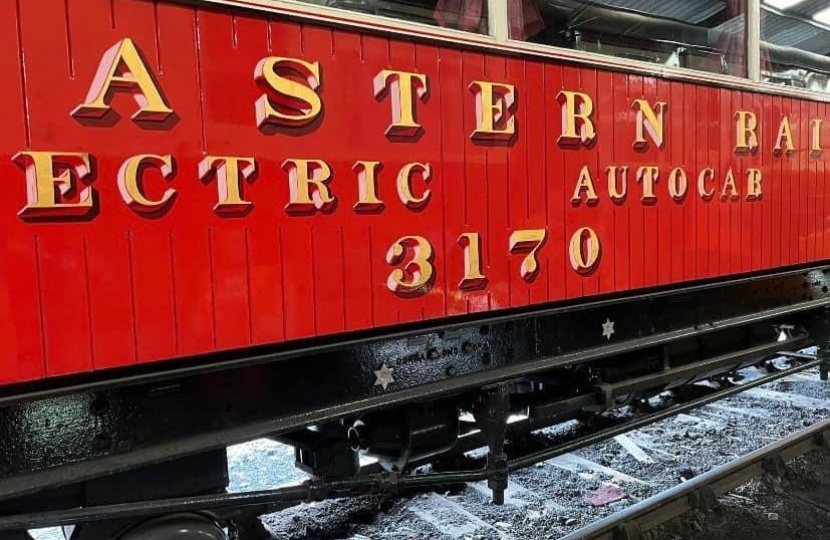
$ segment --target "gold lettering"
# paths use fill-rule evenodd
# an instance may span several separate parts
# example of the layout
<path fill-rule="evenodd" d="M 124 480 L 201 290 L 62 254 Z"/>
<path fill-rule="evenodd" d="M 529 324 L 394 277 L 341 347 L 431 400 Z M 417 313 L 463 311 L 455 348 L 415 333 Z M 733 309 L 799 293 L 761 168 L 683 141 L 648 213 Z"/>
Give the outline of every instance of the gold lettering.
<path fill-rule="evenodd" d="M 135 121 L 163 122 L 169 118 L 174 112 L 165 100 L 147 67 L 138 49 L 131 39 L 125 37 L 104 53 L 84 103 L 75 108 L 71 113 L 74 118 L 101 119 L 111 112 L 110 102 L 114 91 L 130 93 L 140 108 L 131 118 Z"/>
<path fill-rule="evenodd" d="M 763 194 L 762 189 L 762 173 L 760 169 L 750 168 L 746 170 L 747 178 L 747 200 L 760 200 Z"/>
<path fill-rule="evenodd" d="M 511 115 L 515 105 L 515 89 L 514 85 L 502 83 L 495 83 L 484 81 L 474 81 L 470 86 L 476 97 L 477 127 L 470 137 L 475 140 L 511 140 L 515 134 L 515 118 Z"/>
<path fill-rule="evenodd" d="M 624 201 L 627 195 L 628 166 L 619 167 L 622 184 L 621 190 L 617 184 L 617 172 L 618 168 L 616 165 L 612 165 L 607 168 L 608 190 L 610 198 L 615 202 L 620 203 Z"/>
<path fill-rule="evenodd" d="M 795 148 L 793 142 L 792 134 L 788 117 L 784 116 L 780 123 L 774 147 L 774 153 L 777 155 L 782 153 L 784 144 L 786 141 L 786 153 L 789 155 L 795 153 Z"/>
<path fill-rule="evenodd" d="M 284 208 L 288 213 L 297 214 L 313 213 L 316 211 L 329 212 L 334 209 L 336 202 L 336 197 L 332 195 L 327 184 L 331 179 L 332 174 L 330 166 L 322 160 L 288 159 L 283 162 L 282 167 L 289 175 L 290 200 Z"/>
<path fill-rule="evenodd" d="M 811 156 L 816 158 L 822 155 L 821 138 L 821 129 L 823 121 L 824 120 L 817 118 L 811 120 Z"/>
<path fill-rule="evenodd" d="M 78 191 L 78 202 L 64 202 L 62 198 L 76 191 L 76 182 L 80 184 L 91 175 L 90 155 L 86 153 L 54 152 L 40 152 L 30 151 L 17 154 L 11 159 L 24 169 L 27 183 L 27 204 L 17 213 L 22 219 L 32 219 L 60 217 L 78 217 L 87 215 L 94 207 L 94 189 L 86 185 Z"/>
<path fill-rule="evenodd" d="M 668 178 L 668 186 L 670 195 L 675 201 L 680 202 L 685 198 L 688 188 L 688 179 L 685 170 L 681 167 L 675 167 L 671 172 Z"/>
<path fill-rule="evenodd" d="M 600 241 L 595 231 L 589 227 L 584 227 L 577 230 L 571 238 L 569 245 L 569 249 L 570 261 L 573 269 L 577 272 L 584 275 L 589 274 L 595 269 L 599 260 L 600 252 Z"/>
<path fill-rule="evenodd" d="M 433 249 L 428 240 L 420 236 L 404 236 L 396 241 L 388 251 L 386 257 L 387 263 L 391 265 L 400 265 L 401 267 L 393 270 L 387 278 L 387 286 L 389 290 L 396 294 L 404 297 L 421 295 L 428 291 L 434 277 L 434 267 L 432 263 Z M 403 262 L 407 252 L 412 252 L 412 257 L 409 261 Z"/>
<path fill-rule="evenodd" d="M 177 193 L 175 189 L 167 188 L 159 200 L 151 200 L 144 194 L 142 178 L 142 174 L 147 167 L 153 167 L 158 168 L 163 179 L 170 180 L 173 175 L 173 158 L 169 155 L 159 155 L 143 154 L 128 158 L 122 165 L 117 176 L 117 182 L 121 196 L 130 208 L 139 213 L 152 214 L 165 211 L 172 202 Z"/>
<path fill-rule="evenodd" d="M 547 237 L 547 233 L 546 229 L 531 229 L 527 230 L 518 230 L 512 233 L 509 240 L 509 252 L 513 253 L 528 252 L 523 260 L 520 267 L 520 275 L 526 282 L 532 282 L 538 274 L 539 267 L 538 258 L 538 254 L 545 242 Z"/>
<path fill-rule="evenodd" d="M 556 97 L 562 105 L 562 133 L 558 140 L 559 145 L 568 146 L 581 144 L 589 145 L 594 141 L 596 134 L 591 117 L 593 113 L 593 103 L 591 97 L 585 93 L 562 90 Z"/>
<path fill-rule="evenodd" d="M 753 152 L 759 145 L 757 133 L 758 122 L 757 117 L 754 112 L 740 110 L 735 113 L 736 123 L 736 145 L 734 151 L 740 154 Z"/>
<path fill-rule="evenodd" d="M 199 176 L 202 181 L 209 181 L 212 175 L 215 175 L 217 181 L 218 201 L 213 210 L 220 215 L 243 215 L 252 209 L 252 202 L 242 199 L 242 179 L 250 181 L 256 173 L 256 160 L 251 157 L 208 156 L 199 163 Z"/>
<path fill-rule="evenodd" d="M 458 242 L 464 249 L 464 276 L 458 285 L 461 290 L 474 290 L 483 287 L 487 281 L 487 277 L 483 275 L 482 262 L 480 252 L 480 233 L 464 233 L 459 237 Z"/>
<path fill-rule="evenodd" d="M 412 178 L 415 172 L 420 172 L 423 179 L 424 183 L 429 183 L 431 176 L 431 165 L 424 163 L 409 163 L 402 168 L 399 173 L 397 185 L 399 198 L 408 208 L 415 210 L 422 208 L 427 204 L 431 196 L 431 191 L 426 188 L 420 197 L 414 196 L 412 192 Z"/>
<path fill-rule="evenodd" d="M 654 109 L 645 99 L 635 99 L 631 107 L 637 111 L 636 118 L 636 132 L 635 141 L 633 145 L 634 149 L 643 150 L 648 146 L 648 142 L 644 136 L 647 132 L 658 148 L 663 148 L 664 139 L 663 137 L 664 131 L 663 126 L 664 112 L 667 107 L 665 102 L 656 102 Z"/>
<path fill-rule="evenodd" d="M 388 90 L 391 98 L 392 108 L 392 122 L 385 132 L 388 137 L 415 137 L 421 132 L 422 126 L 417 122 L 414 95 L 422 101 L 426 100 L 429 91 L 427 75 L 423 74 L 390 70 L 383 70 L 374 78 L 374 90 L 376 98 L 381 98 Z"/>
<path fill-rule="evenodd" d="M 654 192 L 654 184 L 659 180 L 659 168 L 656 166 L 642 166 L 638 168 L 636 175 L 636 181 L 641 182 L 643 187 L 641 201 L 646 202 L 652 202 L 656 200 L 656 196 Z"/>
<path fill-rule="evenodd" d="M 740 199 L 740 195 L 737 187 L 733 171 L 729 168 L 726 175 L 722 189 L 721 194 L 721 199 L 725 201 L 729 198 L 736 200 Z M 731 194 L 727 194 L 727 191 L 731 191 Z"/>
<path fill-rule="evenodd" d="M 698 173 L 698 194 L 705 200 L 711 200 L 714 194 L 714 188 L 708 189 L 707 191 L 706 184 L 707 180 L 712 181 L 714 180 L 715 172 L 711 167 L 707 167 Z"/>
<path fill-rule="evenodd" d="M 373 213 L 381 211 L 385 206 L 383 202 L 377 197 L 377 174 L 382 166 L 380 161 L 359 161 L 354 164 L 353 169 L 357 174 L 358 178 L 359 197 L 358 201 L 354 206 L 355 211 L 363 213 Z"/>
<path fill-rule="evenodd" d="M 586 164 L 581 170 L 579 174 L 579 178 L 571 199 L 572 204 L 577 205 L 581 202 L 583 189 L 586 193 L 586 204 L 594 204 L 598 201 L 598 197 L 590 173 L 588 166 Z"/>
<path fill-rule="evenodd" d="M 255 101 L 257 127 L 261 129 L 275 126 L 296 127 L 309 125 L 316 120 L 322 111 L 322 101 L 317 91 L 321 84 L 321 70 L 319 62 L 310 63 L 296 58 L 274 57 L 266 57 L 259 61 L 255 69 L 255 81 L 273 91 L 273 98 L 264 93 Z M 306 85 L 284 76 L 286 72 L 302 77 Z"/>

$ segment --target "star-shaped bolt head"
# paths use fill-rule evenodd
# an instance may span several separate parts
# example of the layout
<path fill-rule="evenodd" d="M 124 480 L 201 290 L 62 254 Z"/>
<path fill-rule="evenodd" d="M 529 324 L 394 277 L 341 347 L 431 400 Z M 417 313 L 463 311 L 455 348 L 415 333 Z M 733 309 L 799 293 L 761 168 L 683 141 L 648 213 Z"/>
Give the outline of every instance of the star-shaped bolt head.
<path fill-rule="evenodd" d="M 606 338 L 609 342 L 611 338 L 615 331 L 614 327 L 615 323 L 608 318 L 602 325 L 602 336 Z"/>
<path fill-rule="evenodd" d="M 395 379 L 393 375 L 394 369 L 389 367 L 384 363 L 381 368 L 373 372 L 376 378 L 374 386 L 381 386 L 383 389 L 385 391 L 389 385 L 395 382 Z"/>

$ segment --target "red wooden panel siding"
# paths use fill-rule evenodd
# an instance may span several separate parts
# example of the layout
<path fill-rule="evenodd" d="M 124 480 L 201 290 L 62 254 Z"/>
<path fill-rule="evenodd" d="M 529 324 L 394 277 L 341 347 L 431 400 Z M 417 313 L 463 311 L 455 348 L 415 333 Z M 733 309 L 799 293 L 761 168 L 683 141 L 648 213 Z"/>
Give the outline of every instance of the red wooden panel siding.
<path fill-rule="evenodd" d="M 0 203 L 0 226 L 4 232 L 0 264 L 0 384 L 406 323 L 742 274 L 830 259 L 830 149 L 811 155 L 811 119 L 822 119 L 822 145 L 830 145 L 830 109 L 823 103 L 676 82 L 530 58 L 486 53 L 239 12 L 157 1 L 45 0 L 3 3 L 0 7 L 0 83 L 0 169 L 6 192 Z M 96 209 L 82 219 L 29 220 L 17 215 L 27 203 L 26 173 L 13 156 L 29 151 L 90 153 Z M 69 114 L 85 99 L 106 50 L 130 37 L 175 116 L 154 126 L 131 120 L 139 105 L 128 93 L 114 92 L 108 122 L 80 121 Z M 254 103 L 264 94 L 274 98 L 274 90 L 253 78 L 256 65 L 269 55 L 320 63 L 322 114 L 309 126 L 258 129 Z M 171 187 L 178 193 L 166 210 L 148 217 L 124 204 L 116 179 L 125 160 L 139 154 L 172 155 L 175 174 L 165 180 L 153 166 L 143 170 L 142 188 L 151 200 Z M 375 77 L 383 69 L 424 74 L 428 80 L 428 95 L 413 98 L 421 132 L 412 137 L 386 135 L 396 100 L 393 88 L 376 96 Z M 427 287 L 406 295 L 389 290 L 389 248 L 403 237 L 424 237 L 432 248 L 433 279 Z M 214 211 L 220 191 L 216 177 L 201 178 L 198 166 L 207 155 L 255 158 L 257 172 L 241 183 L 242 198 L 253 203 L 246 213 L 221 215 Z M 288 159 L 323 160 L 332 170 L 326 184 L 337 204 L 300 214 L 289 213 Z M 473 81 L 515 85 L 515 104 L 503 114 L 515 122 L 516 135 L 510 140 L 473 139 L 480 117 Z M 562 90 L 589 94 L 596 139 L 590 144 L 562 145 Z M 666 103 L 663 145 L 634 146 L 638 100 Z M 575 231 L 589 226 L 601 241 L 599 261 L 591 271 L 576 272 L 569 249 Z M 376 193 L 384 205 L 369 212 L 354 210 L 361 193 L 353 166 L 358 161 L 378 161 Z M 529 246 L 509 252 L 515 230 L 545 230 L 536 276 L 523 278 L 520 270 Z M 399 171 L 410 162 L 430 165 L 429 180 L 416 173 L 411 189 L 430 198 L 421 208 L 406 207 L 400 199 Z M 735 153 L 736 111 L 756 113 L 760 148 L 745 154 Z M 477 235 L 483 281 L 460 289 L 465 267 L 464 235 Z M 772 151 L 783 116 L 789 119 L 796 149 L 775 156 Z M 679 201 L 669 197 L 669 176 L 676 166 L 686 171 L 688 191 Z M 659 166 L 655 201 L 643 201 L 642 166 Z M 624 201 L 610 199 L 607 174 L 612 165 L 628 190 Z M 763 197 L 748 201 L 748 170 L 762 170 Z M 583 190 L 572 200 L 582 169 L 587 166 L 598 199 Z M 711 200 L 698 194 L 698 173 L 713 168 Z M 723 182 L 731 169 L 740 198 L 722 197 Z M 78 202 L 78 189 L 67 193 L 65 202 Z M 404 260 L 416 254 L 410 241 Z"/>

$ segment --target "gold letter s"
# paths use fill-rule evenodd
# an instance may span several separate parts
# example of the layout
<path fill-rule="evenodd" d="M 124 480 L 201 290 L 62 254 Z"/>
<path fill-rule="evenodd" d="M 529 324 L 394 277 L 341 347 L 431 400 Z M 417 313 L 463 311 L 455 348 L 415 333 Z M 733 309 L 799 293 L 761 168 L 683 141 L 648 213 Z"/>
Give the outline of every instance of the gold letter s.
<path fill-rule="evenodd" d="M 316 92 L 321 83 L 321 71 L 319 62 L 310 63 L 299 59 L 279 57 L 266 57 L 257 64 L 255 71 L 255 81 L 275 91 L 273 100 L 266 94 L 262 94 L 255 102 L 257 127 L 262 129 L 269 125 L 296 127 L 308 125 L 318 117 L 322 110 L 322 100 Z M 302 77 L 307 81 L 307 86 L 279 74 L 278 70 L 289 70 Z M 279 111 L 277 106 L 282 107 L 286 112 Z"/>

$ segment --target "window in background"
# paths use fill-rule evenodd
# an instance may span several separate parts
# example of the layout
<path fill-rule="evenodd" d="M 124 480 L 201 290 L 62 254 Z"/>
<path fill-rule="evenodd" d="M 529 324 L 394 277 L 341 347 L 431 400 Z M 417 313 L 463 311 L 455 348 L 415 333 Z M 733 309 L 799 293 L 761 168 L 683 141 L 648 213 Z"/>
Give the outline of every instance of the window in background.
<path fill-rule="evenodd" d="M 361 13 L 391 17 L 408 21 L 483 34 L 487 34 L 487 0 L 299 0 L 306 3 L 322 6 L 338 8 Z"/>
<path fill-rule="evenodd" d="M 827 0 L 764 0 L 762 4 L 761 21 L 761 66 L 762 78 L 768 82 L 817 91 L 830 92 L 830 7 Z"/>
<path fill-rule="evenodd" d="M 511 38 L 599 53 L 675 67 L 680 67 L 746 77 L 746 0 L 506 0 L 508 5 Z"/>

